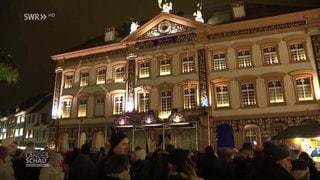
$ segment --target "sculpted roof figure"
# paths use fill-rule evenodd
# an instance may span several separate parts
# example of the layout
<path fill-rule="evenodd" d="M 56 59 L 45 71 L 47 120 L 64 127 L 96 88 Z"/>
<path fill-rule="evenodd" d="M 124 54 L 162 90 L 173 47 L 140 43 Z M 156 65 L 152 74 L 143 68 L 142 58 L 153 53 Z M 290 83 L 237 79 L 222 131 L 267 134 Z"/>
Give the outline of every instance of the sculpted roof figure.
<path fill-rule="evenodd" d="M 193 13 L 193 17 L 194 16 L 196 21 L 204 23 L 202 22 L 204 22 L 204 18 L 203 20 L 201 9 L 202 11 L 202 2 L 198 2 L 200 3 L 197 3 L 197 8 L 195 12 Z"/>
<path fill-rule="evenodd" d="M 172 9 L 172 2 L 170 1 L 167 2 L 167 0 L 163 0 L 165 1 L 163 3 L 162 0 L 158 0 L 158 4 L 160 8 L 161 10 L 162 8 L 162 12 L 169 13 L 170 13 L 170 12 Z"/>

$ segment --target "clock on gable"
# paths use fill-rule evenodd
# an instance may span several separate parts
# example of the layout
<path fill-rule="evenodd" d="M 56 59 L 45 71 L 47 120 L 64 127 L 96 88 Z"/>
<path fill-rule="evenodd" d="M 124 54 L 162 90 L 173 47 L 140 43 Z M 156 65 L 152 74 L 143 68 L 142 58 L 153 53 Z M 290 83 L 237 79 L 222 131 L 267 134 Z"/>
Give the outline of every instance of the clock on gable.
<path fill-rule="evenodd" d="M 162 21 L 162 22 L 158 24 L 158 31 L 163 34 L 166 34 L 170 32 L 171 28 L 171 23 L 168 21 Z"/>

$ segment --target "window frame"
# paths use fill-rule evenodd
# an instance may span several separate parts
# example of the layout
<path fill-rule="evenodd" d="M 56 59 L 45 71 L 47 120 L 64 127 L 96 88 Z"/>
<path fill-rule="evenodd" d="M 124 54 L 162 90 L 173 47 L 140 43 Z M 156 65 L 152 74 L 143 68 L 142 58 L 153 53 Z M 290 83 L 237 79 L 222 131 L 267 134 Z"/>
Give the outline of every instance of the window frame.
<path fill-rule="evenodd" d="M 248 48 L 243 47 L 245 48 L 240 48 L 236 50 L 237 54 L 237 68 L 242 69 L 248 68 L 252 68 L 253 67 L 252 54 L 251 50 L 252 49 Z M 245 55 L 239 56 L 240 51 L 241 52 L 245 52 L 246 54 L 248 51 L 249 55 Z M 243 63 L 243 65 L 240 64 Z"/>
<path fill-rule="evenodd" d="M 74 71 L 66 71 L 68 72 L 64 72 L 64 81 L 63 88 L 65 89 L 69 89 L 73 88 L 74 78 L 75 78 L 74 73 Z M 71 79 L 71 80 L 66 78 L 69 76 L 73 77 Z M 68 88 L 67 86 L 68 84 Z"/>
<path fill-rule="evenodd" d="M 213 84 L 214 103 L 215 109 L 227 109 L 231 108 L 231 93 L 230 95 L 231 89 L 230 91 L 231 86 L 230 85 L 231 79 L 221 78 L 219 79 L 215 79 L 211 81 Z M 216 90 L 216 88 L 220 87 L 222 86 L 226 86 L 228 89 L 227 95 L 228 99 L 228 106 L 218 106 L 218 94 Z"/>
<path fill-rule="evenodd" d="M 184 53 L 180 53 L 181 70 L 182 75 L 183 74 L 194 73 L 195 71 L 195 53 L 193 52 L 182 52 Z M 185 71 L 185 66 L 183 65 L 187 64 L 187 71 Z M 184 62 L 185 58 L 189 59 L 188 60 L 187 63 Z M 190 57 L 192 57 L 192 61 L 190 61 Z"/>
<path fill-rule="evenodd" d="M 256 131 L 256 142 L 258 146 L 260 143 L 260 146 L 262 141 L 261 138 L 261 131 L 259 127 L 257 125 L 253 124 L 249 124 L 247 125 L 243 128 L 243 134 L 244 142 L 250 142 L 250 143 L 254 144 L 253 140 L 252 142 L 252 137 L 254 136 L 250 136 L 249 141 L 247 139 L 247 135 L 246 131 L 247 133 L 249 130 L 249 132 L 253 130 Z"/>
<path fill-rule="evenodd" d="M 237 64 L 236 67 L 237 69 L 241 69 L 254 68 L 253 52 L 252 48 L 253 44 L 252 42 L 238 42 L 240 43 L 236 43 L 231 46 L 234 48 L 234 51 Z M 250 59 L 250 66 L 246 66 L 242 67 L 240 65 L 239 52 L 241 51 L 245 51 L 246 49 L 249 53 L 249 56 L 248 56 Z"/>
<path fill-rule="evenodd" d="M 280 39 L 278 38 L 271 38 L 267 39 L 264 39 L 257 42 L 257 43 L 260 47 L 262 63 L 264 66 L 268 66 L 277 65 L 281 64 L 279 50 L 279 45 Z M 275 54 L 277 58 L 278 63 L 267 63 L 266 59 L 265 58 L 265 54 L 264 50 L 269 47 L 271 47 L 275 48 Z"/>
<path fill-rule="evenodd" d="M 78 118 L 87 117 L 88 115 L 88 97 L 86 96 L 83 96 L 81 97 L 78 98 L 77 106 L 78 104 L 77 109 L 77 116 Z M 86 102 L 85 105 L 86 107 L 84 108 L 85 110 L 84 115 L 79 114 L 81 113 L 80 110 L 82 109 L 81 106 L 83 105 L 82 102 Z"/>
<path fill-rule="evenodd" d="M 158 95 L 159 101 L 158 99 L 159 105 L 159 118 L 162 119 L 167 119 L 171 113 L 171 112 L 173 108 L 173 89 L 170 85 L 170 87 L 165 87 L 159 88 L 159 97 Z M 162 96 L 162 93 L 166 93 L 166 96 Z M 163 104 L 163 99 L 164 99 L 166 104 Z M 167 95 L 169 91 L 170 95 L 170 96 Z M 166 107 L 163 107 L 164 106 Z"/>
<path fill-rule="evenodd" d="M 118 64 L 114 66 L 113 69 L 113 79 L 115 83 L 121 83 L 125 82 L 126 76 L 126 65 L 124 64 Z M 117 68 L 118 70 L 119 68 L 123 68 L 123 75 L 122 79 L 117 79 L 117 76 L 119 72 L 117 72 Z"/>
<path fill-rule="evenodd" d="M 282 78 L 286 75 L 283 73 L 268 73 L 263 75 L 262 76 L 263 80 L 264 78 L 265 90 L 266 88 L 267 104 L 269 106 L 276 106 L 281 105 L 279 106 L 286 105 L 286 88 L 284 84 L 284 79 Z M 284 102 L 276 102 L 272 103 L 271 100 L 270 95 L 271 97 L 269 85 L 269 81 L 273 81 L 271 80 L 279 81 L 281 85 L 281 90 L 283 101 Z"/>
<path fill-rule="evenodd" d="M 171 56 L 164 54 L 158 57 L 158 59 L 159 65 L 158 63 L 159 76 L 163 77 L 164 76 L 168 76 L 172 75 L 172 56 Z M 162 72 L 162 64 L 160 64 L 164 61 L 167 61 L 171 63 L 167 64 L 164 65 L 168 66 L 168 67 L 164 69 L 168 69 L 170 71 L 166 73 Z"/>
<path fill-rule="evenodd" d="M 221 49 L 217 50 L 212 50 L 210 54 L 211 56 L 212 62 L 211 60 L 212 64 L 212 72 L 223 71 L 228 70 L 228 58 L 227 49 Z M 217 54 L 221 55 L 222 53 L 225 57 L 224 58 L 224 62 L 225 68 L 215 69 L 215 55 L 219 55 Z M 218 66 L 221 67 L 221 66 L 222 65 Z M 220 59 L 222 59 L 221 57 Z M 221 60 L 220 61 L 221 63 Z"/>
<path fill-rule="evenodd" d="M 138 106 L 138 112 L 148 112 L 150 109 L 150 100 L 151 96 L 150 91 L 146 90 L 141 90 L 143 91 L 138 91 L 137 94 L 138 99 L 137 97 Z M 141 103 L 141 99 L 142 101 L 141 96 L 143 94 L 148 94 L 148 96 L 144 102 L 145 103 Z M 141 104 L 144 104 L 144 106 L 143 108 Z"/>
<path fill-rule="evenodd" d="M 253 76 L 242 76 L 244 77 L 239 77 L 238 86 L 239 86 L 239 90 L 240 104 L 242 108 L 251 108 L 258 107 L 257 90 L 257 86 L 256 81 L 257 77 Z M 242 87 L 243 84 L 252 84 L 254 96 L 255 103 L 250 105 L 250 104 L 248 105 L 244 104 L 244 99 Z M 247 90 L 246 92 L 248 92 Z M 248 99 L 250 99 L 249 97 Z"/>
<path fill-rule="evenodd" d="M 151 78 L 151 60 L 149 59 L 145 59 L 138 61 L 138 75 L 139 79 L 144 79 Z M 142 71 L 145 70 L 146 70 L 147 74 L 148 75 L 142 76 Z M 141 68 L 142 64 L 148 64 L 148 66 L 146 67 L 142 67 Z"/>
<path fill-rule="evenodd" d="M 105 66 L 97 68 L 96 69 L 96 83 L 97 85 L 102 84 L 106 84 L 107 76 L 106 78 L 107 74 L 107 67 Z M 101 71 L 104 71 L 104 73 L 105 71 L 104 76 L 102 75 L 104 74 L 100 74 Z M 98 78 L 102 78 L 103 79 L 101 80 Z M 104 77 L 104 79 L 103 78 L 101 77 Z"/>
<path fill-rule="evenodd" d="M 314 86 L 314 78 L 312 77 L 316 76 L 314 71 L 310 70 L 302 70 L 298 71 L 294 71 L 289 73 L 292 77 L 292 79 L 294 87 L 296 102 L 296 104 L 311 103 L 312 103 L 316 102 L 316 98 Z M 301 100 L 299 99 L 299 95 L 298 88 L 296 82 L 297 79 L 301 79 L 302 78 L 308 78 L 310 82 L 310 91 L 311 99 L 305 100 Z"/>
<path fill-rule="evenodd" d="M 106 99 L 105 95 L 104 95 L 98 94 L 100 95 L 95 95 L 94 98 L 95 102 L 94 107 L 94 116 L 96 117 L 100 117 L 105 115 Z M 103 103 L 99 103 L 99 104 L 103 104 L 101 115 L 100 114 L 99 115 L 97 111 L 98 105 L 98 99 L 100 99 L 103 98 Z"/>
<path fill-rule="evenodd" d="M 302 34 L 297 34 L 299 35 L 294 35 L 288 36 L 284 38 L 284 41 L 286 41 L 288 54 L 289 56 L 289 63 L 301 63 L 310 61 L 308 54 L 307 43 L 307 41 L 308 35 Z M 291 45 L 293 45 L 294 44 L 301 44 L 303 45 L 303 49 L 305 58 L 305 60 L 301 60 L 295 61 L 293 57 L 293 55 L 291 49 Z"/>
<path fill-rule="evenodd" d="M 125 104 L 125 94 L 123 93 L 115 93 L 117 94 L 113 94 L 112 97 L 112 115 L 119 115 L 125 112 L 125 108 L 124 110 Z M 117 97 L 122 97 L 122 101 L 120 106 L 116 106 L 118 103 L 119 105 L 119 103 L 115 101 L 116 96 Z M 122 111 L 118 111 L 116 112 L 117 109 L 119 109 Z"/>
<path fill-rule="evenodd" d="M 89 86 L 90 82 L 90 70 L 89 70 L 85 69 L 87 70 L 81 70 L 79 73 L 79 86 L 81 87 L 85 87 Z M 85 74 L 87 74 L 87 76 L 82 76 Z"/>
<path fill-rule="evenodd" d="M 198 82 L 196 81 L 187 81 L 179 84 L 181 88 L 181 95 L 183 107 L 184 110 L 189 110 L 197 108 L 199 105 L 199 95 Z M 189 106 L 189 104 L 186 104 L 185 100 L 186 98 L 185 90 L 187 89 L 194 89 L 194 93 L 193 97 L 194 101 L 194 107 L 193 105 Z M 190 107 L 186 107 L 187 106 L 188 106 Z"/>
<path fill-rule="evenodd" d="M 61 107 L 61 118 L 71 118 L 72 104 L 72 100 L 74 99 L 70 98 L 64 98 L 63 100 L 62 98 L 61 104 L 62 102 Z M 65 112 L 64 114 L 65 110 L 65 102 L 70 102 L 69 112 L 68 110 L 69 113 L 69 116 L 64 116 Z"/>

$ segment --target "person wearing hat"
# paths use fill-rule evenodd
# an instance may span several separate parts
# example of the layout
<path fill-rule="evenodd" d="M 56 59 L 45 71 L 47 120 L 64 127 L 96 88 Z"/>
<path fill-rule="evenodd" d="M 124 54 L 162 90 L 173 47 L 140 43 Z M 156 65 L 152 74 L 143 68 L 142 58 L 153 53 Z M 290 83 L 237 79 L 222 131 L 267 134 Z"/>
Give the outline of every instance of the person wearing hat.
<path fill-rule="evenodd" d="M 128 148 L 129 140 L 127 136 L 121 132 L 116 132 L 118 133 L 113 133 L 110 139 L 110 146 L 111 146 L 107 156 L 109 156 L 113 154 L 122 155 L 127 155 L 128 153 Z"/>
<path fill-rule="evenodd" d="M 107 162 L 110 158 L 111 156 L 116 155 L 128 155 L 128 150 L 129 140 L 127 136 L 124 133 L 120 132 L 113 132 L 110 139 L 110 149 L 105 157 L 100 160 L 97 164 L 96 169 L 96 176 L 98 176 L 94 179 L 101 180 L 99 179 L 103 180 L 106 179 L 106 175 L 105 173 L 107 170 Z"/>
<path fill-rule="evenodd" d="M 263 148 L 264 158 L 262 163 L 260 167 L 257 167 L 254 171 L 252 175 L 252 179 L 267 180 L 273 179 L 276 180 L 293 180 L 295 179 L 293 175 L 291 174 L 292 170 L 292 167 L 290 155 L 289 151 L 272 142 L 264 142 L 263 144 Z"/>

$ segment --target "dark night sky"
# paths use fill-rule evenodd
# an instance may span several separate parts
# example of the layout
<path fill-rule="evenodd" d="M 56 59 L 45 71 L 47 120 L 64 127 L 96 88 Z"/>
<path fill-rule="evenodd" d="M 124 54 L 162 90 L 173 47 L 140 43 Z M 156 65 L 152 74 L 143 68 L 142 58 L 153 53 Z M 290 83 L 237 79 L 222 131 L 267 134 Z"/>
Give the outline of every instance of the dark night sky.
<path fill-rule="evenodd" d="M 157 0 L 119 0 L 115 1 L 107 0 L 91 0 L 93 1 L 67 0 L 1 0 L 0 5 L 0 49 L 10 53 L 20 73 L 20 81 L 16 84 L 8 84 L 2 80 L 0 83 L 0 111 L 6 109 L 12 108 L 17 104 L 21 103 L 26 100 L 39 94 L 52 91 L 54 86 L 54 76 L 55 62 L 51 60 L 50 56 L 68 49 L 104 33 L 105 28 L 111 26 L 117 27 L 130 22 L 130 18 L 134 18 L 139 21 L 149 20 L 161 12 L 157 4 Z M 171 0 L 173 3 L 173 14 L 182 11 L 191 15 L 199 0 Z M 264 2 L 273 4 L 278 3 L 282 4 L 286 3 L 295 4 L 302 2 L 311 6 L 315 4 L 319 7 L 319 0 L 247 0 L 244 2 Z M 202 0 L 203 4 L 203 9 L 216 8 L 229 5 L 235 0 Z M 36 13 L 43 14 L 54 13 L 55 17 L 48 17 L 44 20 L 37 21 L 25 20 L 24 15 L 28 13 Z"/>

